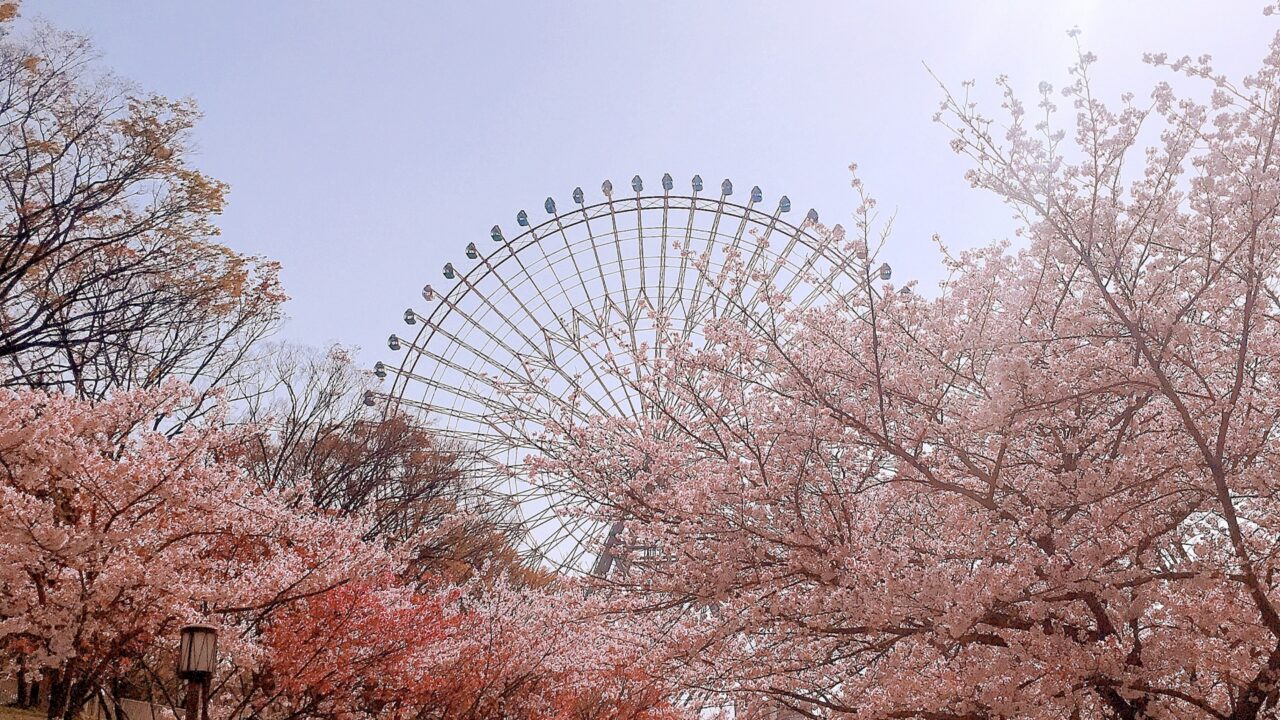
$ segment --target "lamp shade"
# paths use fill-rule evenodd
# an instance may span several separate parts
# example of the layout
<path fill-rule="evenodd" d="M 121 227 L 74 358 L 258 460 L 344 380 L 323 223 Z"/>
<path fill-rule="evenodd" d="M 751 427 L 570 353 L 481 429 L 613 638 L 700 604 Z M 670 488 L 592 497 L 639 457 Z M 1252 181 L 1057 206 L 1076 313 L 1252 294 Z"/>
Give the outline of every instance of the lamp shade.
<path fill-rule="evenodd" d="M 205 679 L 212 676 L 217 660 L 217 629 L 209 625 L 194 624 L 185 626 L 181 629 L 178 666 L 178 675 L 185 679 Z"/>

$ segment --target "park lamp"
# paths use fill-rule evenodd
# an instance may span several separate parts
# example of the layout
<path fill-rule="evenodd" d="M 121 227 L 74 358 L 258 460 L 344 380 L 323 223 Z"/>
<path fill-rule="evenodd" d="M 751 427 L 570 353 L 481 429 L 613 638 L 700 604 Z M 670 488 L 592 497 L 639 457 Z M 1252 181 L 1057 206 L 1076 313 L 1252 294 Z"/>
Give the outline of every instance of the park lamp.
<path fill-rule="evenodd" d="M 181 628 L 178 664 L 178 676 L 187 680 L 204 681 L 212 677 L 217 660 L 217 629 L 211 625 L 191 624 Z"/>

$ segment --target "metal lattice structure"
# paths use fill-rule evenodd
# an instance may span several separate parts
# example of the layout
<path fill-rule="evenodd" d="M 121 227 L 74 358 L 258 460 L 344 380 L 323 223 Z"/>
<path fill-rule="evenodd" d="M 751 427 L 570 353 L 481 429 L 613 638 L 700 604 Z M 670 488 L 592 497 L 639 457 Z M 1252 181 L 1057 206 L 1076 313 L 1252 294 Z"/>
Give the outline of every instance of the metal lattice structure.
<path fill-rule="evenodd" d="M 735 202 L 732 183 L 725 179 L 717 192 L 704 193 L 702 178 L 694 176 L 691 194 L 673 194 L 672 178 L 664 174 L 660 193 L 646 193 L 641 178 L 633 177 L 630 194 L 615 195 L 608 180 L 602 185 L 603 201 L 589 202 L 580 187 L 572 192 L 573 205 L 562 211 L 551 197 L 545 203 L 546 218 L 538 223 L 522 210 L 517 217 L 519 232 L 511 238 L 495 224 L 487 242 L 467 244 L 465 268 L 450 262 L 443 267 L 444 285 L 424 287 L 425 307 L 405 310 L 404 321 L 416 329 L 411 337 L 391 335 L 389 348 L 405 352 L 397 367 L 378 363 L 374 372 L 391 380 L 389 392 L 369 396 L 366 402 L 421 415 L 462 454 L 465 473 L 490 496 L 508 504 L 522 550 L 545 565 L 576 571 L 587 571 L 608 527 L 565 511 L 582 503 L 552 478 L 530 479 L 521 469 L 531 453 L 541 452 L 539 433 L 553 413 L 634 417 L 646 410 L 625 376 L 638 354 L 661 355 L 664 337 L 675 335 L 697 345 L 706 320 L 725 313 L 768 313 L 759 291 L 766 286 L 786 294 L 794 307 L 843 300 L 866 286 L 867 268 L 816 229 L 817 213 L 811 209 L 797 225 L 785 220 L 792 204 L 785 195 L 765 211 L 760 187 L 753 187 L 743 202 Z M 727 297 L 714 278 L 728 258 L 735 258 L 741 275 L 752 280 Z M 658 332 L 658 319 L 665 319 L 666 332 Z"/>

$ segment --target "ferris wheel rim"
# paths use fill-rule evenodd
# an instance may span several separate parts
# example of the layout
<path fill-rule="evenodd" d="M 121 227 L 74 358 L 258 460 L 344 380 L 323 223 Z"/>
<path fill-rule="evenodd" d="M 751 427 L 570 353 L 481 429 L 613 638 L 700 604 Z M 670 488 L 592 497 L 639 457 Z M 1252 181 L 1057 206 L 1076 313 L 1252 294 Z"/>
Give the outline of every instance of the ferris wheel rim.
<path fill-rule="evenodd" d="M 687 210 L 692 213 L 707 212 L 755 223 L 771 231 L 782 230 L 801 245 L 834 263 L 841 259 L 829 257 L 827 245 L 807 230 L 817 222 L 817 212 L 811 208 L 799 226 L 782 218 L 783 211 L 780 207 L 770 214 L 757 210 L 753 201 L 745 205 L 726 200 L 727 194 L 720 197 L 663 193 L 662 195 L 637 193 L 624 199 L 611 198 L 587 205 L 580 203 L 571 211 L 551 213 L 549 218 L 535 225 L 531 224 L 520 234 L 510 238 L 504 237 L 501 244 L 477 258 L 477 262 L 465 271 L 458 273 L 457 281 L 443 292 L 428 315 L 419 317 L 423 322 L 408 345 L 422 349 L 432 340 L 439 329 L 439 324 L 453 312 L 456 305 L 475 290 L 477 284 L 492 275 L 506 262 L 535 246 L 552 233 L 542 234 L 538 232 L 552 226 L 559 232 L 596 219 L 651 210 Z M 402 379 L 412 373 L 422 354 L 407 351 L 399 365 L 392 386 L 385 396 L 384 412 L 391 412 L 400 401 L 407 382 Z M 591 219 L 586 213 L 604 208 L 610 210 Z M 645 200 L 663 202 L 647 208 L 640 205 Z M 563 223 L 562 218 L 574 217 L 573 222 Z M 502 255 L 495 263 L 490 259 Z M 479 270 L 479 277 L 471 277 Z"/>

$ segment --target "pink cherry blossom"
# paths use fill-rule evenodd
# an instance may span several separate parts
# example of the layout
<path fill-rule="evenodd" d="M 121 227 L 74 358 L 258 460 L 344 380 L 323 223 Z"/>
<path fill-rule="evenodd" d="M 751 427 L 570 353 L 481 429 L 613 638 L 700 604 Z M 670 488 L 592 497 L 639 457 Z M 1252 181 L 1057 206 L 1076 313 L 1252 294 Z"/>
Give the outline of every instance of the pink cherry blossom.
<path fill-rule="evenodd" d="M 1066 95 L 1074 117 L 1064 125 L 1050 102 L 1035 127 L 1005 80 L 1004 118 L 989 119 L 966 99 L 948 96 L 943 112 L 974 186 L 999 194 L 1024 222 L 1023 240 L 946 258 L 953 274 L 937 293 L 900 293 L 872 284 L 876 251 L 865 261 L 868 281 L 855 309 L 775 310 L 777 326 L 724 319 L 708 327 L 706 350 L 677 343 L 631 387 L 649 406 L 637 419 L 564 417 L 534 474 L 552 474 L 598 504 L 598 518 L 626 525 L 614 570 L 598 589 L 618 611 L 665 618 L 671 673 L 704 695 L 797 708 L 813 717 L 900 718 L 1258 718 L 1277 713 L 1280 682 L 1280 381 L 1280 35 L 1259 73 L 1235 83 L 1219 77 L 1204 58 L 1172 63 L 1212 105 L 1162 84 L 1149 105 L 1103 103 L 1089 82 L 1096 58 L 1082 50 Z M 884 230 L 860 184 L 854 243 L 879 249 Z"/>

